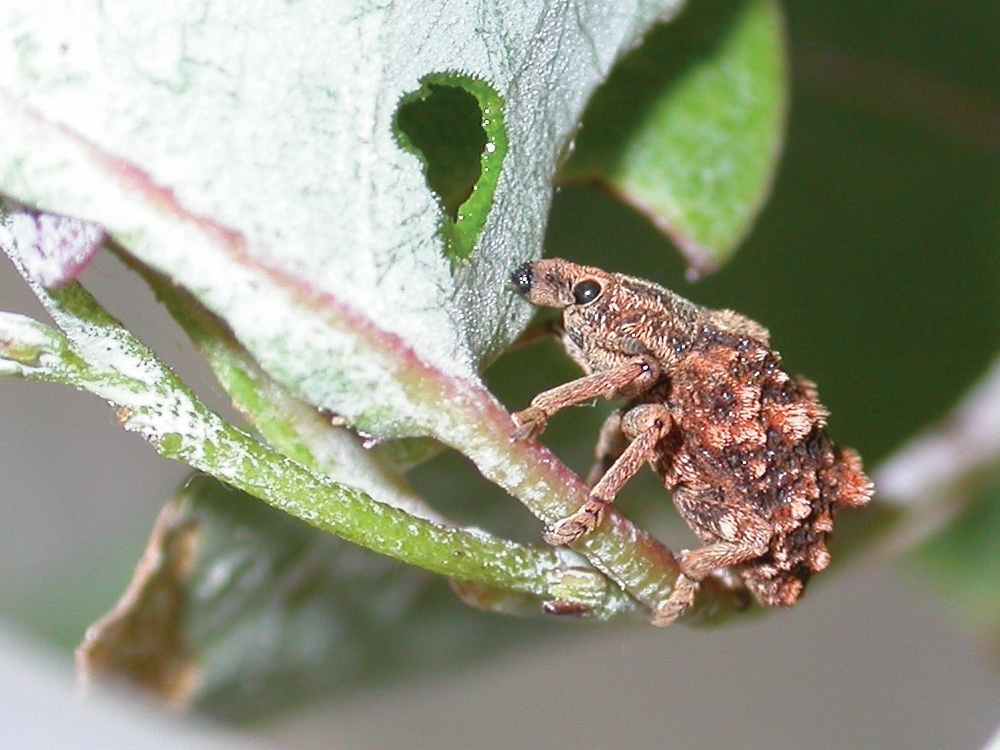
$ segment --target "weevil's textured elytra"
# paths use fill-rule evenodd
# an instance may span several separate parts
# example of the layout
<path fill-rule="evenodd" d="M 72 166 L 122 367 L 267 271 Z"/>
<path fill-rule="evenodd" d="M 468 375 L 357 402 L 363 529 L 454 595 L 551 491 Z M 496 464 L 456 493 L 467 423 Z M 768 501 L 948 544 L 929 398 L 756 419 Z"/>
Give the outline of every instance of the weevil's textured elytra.
<path fill-rule="evenodd" d="M 736 573 L 762 606 L 791 606 L 799 599 L 810 576 L 825 569 L 831 560 L 826 544 L 838 508 L 864 506 L 874 491 L 855 451 L 835 447 L 824 430 L 828 414 L 812 382 L 786 374 L 763 326 L 733 311 L 706 309 L 650 282 L 555 258 L 522 265 L 511 277 L 515 288 L 533 304 L 563 309 L 563 346 L 587 375 L 536 396 L 529 408 L 515 414 L 515 439 L 533 439 L 541 433 L 550 417 L 561 409 L 601 397 L 626 399 L 625 407 L 611 417 L 601 430 L 588 504 L 547 531 L 547 540 L 558 545 L 571 542 L 598 526 L 604 510 L 631 477 L 648 463 L 672 492 L 675 507 L 704 546 L 677 556 L 683 576 L 653 617 L 656 624 L 668 625 L 692 604 L 700 580 L 725 569 Z"/>

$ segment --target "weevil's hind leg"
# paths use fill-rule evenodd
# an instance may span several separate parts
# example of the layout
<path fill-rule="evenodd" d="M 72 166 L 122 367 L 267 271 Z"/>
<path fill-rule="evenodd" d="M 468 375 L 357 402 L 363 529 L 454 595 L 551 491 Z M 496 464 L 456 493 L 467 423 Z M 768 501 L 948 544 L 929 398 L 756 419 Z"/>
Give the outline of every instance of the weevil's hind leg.
<path fill-rule="evenodd" d="M 655 627 L 666 627 L 673 624 L 678 618 L 692 606 L 699 588 L 699 583 L 681 574 L 677 579 L 669 596 L 656 607 L 651 622 Z"/>
<path fill-rule="evenodd" d="M 664 626 L 670 625 L 693 604 L 700 582 L 717 571 L 746 563 L 763 555 L 768 551 L 772 530 L 765 520 L 749 510 L 719 504 L 712 493 L 689 492 L 680 487 L 675 493 L 675 502 L 685 519 L 720 540 L 691 551 L 686 551 L 677 556 L 682 573 L 669 597 L 659 605 L 653 619 L 653 625 Z"/>
<path fill-rule="evenodd" d="M 624 452 L 628 446 L 628 441 L 622 429 L 622 411 L 615 411 L 607 417 L 600 430 L 595 449 L 594 461 L 587 475 L 586 481 L 589 487 L 593 488 L 610 469 L 615 462 Z"/>
<path fill-rule="evenodd" d="M 671 430 L 671 419 L 668 408 L 661 404 L 643 404 L 630 410 L 620 420 L 623 436 L 632 440 L 613 464 L 592 488 L 588 501 L 570 516 L 557 523 L 546 532 L 545 538 L 550 544 L 563 545 L 572 543 L 598 526 L 602 519 L 605 508 L 612 503 L 625 484 L 647 464 L 658 457 L 658 443 Z"/>

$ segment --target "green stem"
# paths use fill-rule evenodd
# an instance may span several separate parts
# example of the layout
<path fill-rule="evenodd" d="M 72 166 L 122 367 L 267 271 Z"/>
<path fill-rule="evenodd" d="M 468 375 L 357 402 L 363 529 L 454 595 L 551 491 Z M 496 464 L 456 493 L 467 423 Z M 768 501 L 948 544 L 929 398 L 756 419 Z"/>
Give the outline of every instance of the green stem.
<path fill-rule="evenodd" d="M 374 500 L 365 493 L 316 474 L 221 419 L 204 404 L 142 344 L 99 306 L 92 296 L 76 283 L 56 293 L 31 285 L 66 335 L 20 315 L 0 313 L 0 375 L 11 375 L 33 380 L 61 383 L 92 392 L 116 407 L 123 427 L 141 434 L 162 455 L 200 469 L 318 528 L 405 563 L 465 581 L 529 594 L 548 600 L 562 595 L 565 566 L 555 553 L 464 530 L 444 527 Z M 632 608 L 622 591 L 595 576 L 587 596 L 594 604 L 592 615 L 601 620 Z"/>
<path fill-rule="evenodd" d="M 119 258 L 142 277 L 207 362 L 234 405 L 255 427 L 269 445 L 313 471 L 365 491 L 382 502 L 404 510 L 413 515 L 445 525 L 451 525 L 416 493 L 405 480 L 394 459 L 378 449 L 367 450 L 351 431 L 334 425 L 330 417 L 295 397 L 261 370 L 257 363 L 235 339 L 225 325 L 185 291 L 123 252 L 117 252 Z"/>
<path fill-rule="evenodd" d="M 367 491 L 381 501 L 420 517 L 447 526 L 452 525 L 415 493 L 397 469 L 396 452 L 390 455 L 378 450 L 365 450 L 351 432 L 333 425 L 314 408 L 296 398 L 262 371 L 257 363 L 235 339 L 226 326 L 186 292 L 126 254 L 119 252 L 119 257 L 143 278 L 205 358 L 238 410 L 250 420 L 268 442 L 282 453 L 316 472 Z M 606 609 L 604 588 L 615 584 L 603 581 L 596 571 L 588 570 L 581 560 L 581 568 L 555 562 L 547 576 L 550 589 L 548 598 L 586 611 Z M 463 601 L 479 608 L 502 613 L 539 614 L 538 600 L 513 589 L 491 587 L 465 580 L 453 582 L 453 588 Z"/>

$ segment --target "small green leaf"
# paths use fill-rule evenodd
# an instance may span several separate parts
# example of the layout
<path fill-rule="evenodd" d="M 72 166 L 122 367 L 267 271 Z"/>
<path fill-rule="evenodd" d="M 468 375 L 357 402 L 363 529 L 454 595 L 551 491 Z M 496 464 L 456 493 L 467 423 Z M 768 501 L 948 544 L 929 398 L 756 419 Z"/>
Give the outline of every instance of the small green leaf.
<path fill-rule="evenodd" d="M 787 94 L 784 34 L 780 8 L 776 0 L 707 0 L 692 4 L 676 22 L 656 28 L 639 48 L 622 61 L 589 103 L 573 154 L 560 173 L 561 181 L 595 180 L 603 183 L 671 238 L 685 256 L 692 272 L 699 275 L 716 270 L 730 255 L 749 228 L 771 185 L 781 146 Z"/>

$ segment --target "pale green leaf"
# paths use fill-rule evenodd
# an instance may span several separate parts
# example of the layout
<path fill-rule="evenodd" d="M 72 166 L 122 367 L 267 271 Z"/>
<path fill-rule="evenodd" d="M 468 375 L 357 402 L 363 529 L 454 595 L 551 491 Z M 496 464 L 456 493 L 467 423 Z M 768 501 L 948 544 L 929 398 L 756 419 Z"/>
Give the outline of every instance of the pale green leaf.
<path fill-rule="evenodd" d="M 523 259 L 539 255 L 555 166 L 591 92 L 653 21 L 677 10 L 677 0 L 538 2 L 522 6 L 454 3 L 443 6 L 298 3 L 274 9 L 269 6 L 192 2 L 145 7 L 123 2 L 80 1 L 74 14 L 19 0 L 8 8 L 0 61 L 0 190 L 40 207 L 100 223 L 129 252 L 184 287 L 221 319 L 272 378 L 311 405 L 345 416 L 361 432 L 383 438 L 430 436 L 465 453 L 488 479 L 507 489 L 547 523 L 566 517 L 586 501 L 588 489 L 541 447 L 510 442 L 511 420 L 479 380 L 479 367 L 515 336 L 531 311 L 508 290 L 508 273 Z M 440 231 L 451 205 L 443 189 L 403 140 L 417 131 L 398 122 L 399 110 L 441 84 L 470 92 L 483 113 L 484 144 L 479 181 L 457 212 L 455 231 Z M 671 590 L 678 571 L 663 546 L 612 511 L 602 529 L 574 547 L 645 605 L 654 608 Z M 471 256 L 447 243 L 468 243 L 480 218 L 483 227 Z M 236 467 L 216 467 L 215 476 L 234 476 Z M 493 132 L 502 118 L 505 138 Z"/>
<path fill-rule="evenodd" d="M 52 211 L 96 221 L 134 254 L 186 287 L 231 325 L 236 335 L 272 375 L 317 405 L 351 417 L 368 431 L 384 435 L 420 433 L 439 427 L 394 375 L 400 363 L 388 363 L 340 328 L 377 331 L 406 346 L 406 354 L 450 376 L 474 380 L 481 365 L 512 340 L 531 312 L 506 289 L 509 273 L 520 261 L 540 255 L 555 163 L 594 89 L 655 19 L 676 9 L 679 0 L 502 3 L 372 4 L 368 2 L 267 4 L 183 2 L 148 5 L 82 0 L 68 13 L 57 3 L 18 1 L 6 4 L 0 58 L 0 191 Z M 482 113 L 481 175 L 452 229 L 440 187 L 429 189 L 413 128 L 399 127 L 399 104 L 426 95 L 432 85 L 469 92 Z"/>

